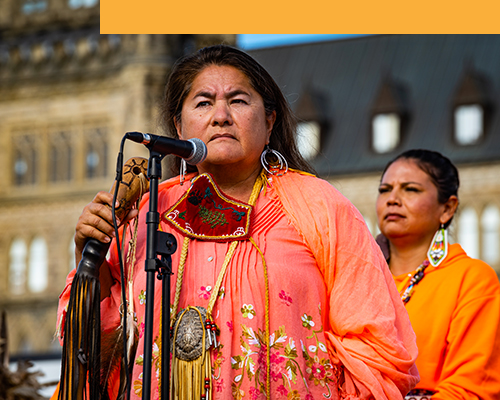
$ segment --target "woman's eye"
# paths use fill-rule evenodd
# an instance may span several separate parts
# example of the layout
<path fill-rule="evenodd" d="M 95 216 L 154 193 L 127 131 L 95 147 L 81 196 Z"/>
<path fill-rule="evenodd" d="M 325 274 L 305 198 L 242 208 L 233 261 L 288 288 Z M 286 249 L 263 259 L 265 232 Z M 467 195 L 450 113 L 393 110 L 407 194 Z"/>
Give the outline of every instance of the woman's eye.
<path fill-rule="evenodd" d="M 414 192 L 418 192 L 419 190 L 417 188 L 413 187 L 408 187 L 407 186 L 406 191 Z"/>
<path fill-rule="evenodd" d="M 234 99 L 233 98 L 232 103 L 241 104 L 247 104 L 247 102 L 245 100 L 241 99 Z"/>
<path fill-rule="evenodd" d="M 196 106 L 197 107 L 204 107 L 209 105 L 209 102 L 207 101 L 200 101 L 202 102 L 198 102 Z"/>
<path fill-rule="evenodd" d="M 385 193 L 389 191 L 389 189 L 384 187 L 379 187 L 378 190 L 379 194 Z"/>

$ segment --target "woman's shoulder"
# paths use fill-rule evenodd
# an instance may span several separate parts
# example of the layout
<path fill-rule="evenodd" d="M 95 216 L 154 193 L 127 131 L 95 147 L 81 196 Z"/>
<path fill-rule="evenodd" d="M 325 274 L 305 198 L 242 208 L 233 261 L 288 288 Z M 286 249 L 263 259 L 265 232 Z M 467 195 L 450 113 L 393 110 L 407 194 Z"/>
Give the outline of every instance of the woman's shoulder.
<path fill-rule="evenodd" d="M 315 219 L 325 219 L 327 214 L 335 219 L 347 219 L 350 221 L 357 220 L 364 225 L 364 219 L 354 205 L 329 182 L 310 174 L 299 171 L 290 170 L 285 174 L 278 177 L 273 176 L 271 183 L 276 190 L 277 194 L 285 208 L 289 210 L 293 210 L 303 217 Z"/>
<path fill-rule="evenodd" d="M 444 266 L 448 273 L 460 280 L 464 285 L 478 285 L 494 289 L 500 294 L 500 283 L 496 271 L 484 261 L 470 257 L 467 254 L 459 244 L 456 243 L 449 246 L 449 253 Z"/>
<path fill-rule="evenodd" d="M 290 170 L 281 176 L 273 177 L 272 178 L 276 183 L 277 187 L 290 192 L 295 192 L 303 196 L 306 196 L 311 199 L 326 200 L 334 200 L 337 202 L 350 204 L 350 201 L 344 196 L 329 182 L 312 174 L 296 170 Z"/>

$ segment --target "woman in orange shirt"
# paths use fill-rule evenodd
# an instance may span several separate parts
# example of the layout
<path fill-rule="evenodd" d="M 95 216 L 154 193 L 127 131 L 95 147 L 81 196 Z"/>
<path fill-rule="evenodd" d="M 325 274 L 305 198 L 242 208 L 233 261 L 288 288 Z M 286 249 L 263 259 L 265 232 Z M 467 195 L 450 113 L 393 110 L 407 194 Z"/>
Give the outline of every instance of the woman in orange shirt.
<path fill-rule="evenodd" d="M 378 223 L 382 233 L 377 239 L 385 255 L 402 299 L 405 304 L 416 335 L 419 352 L 417 363 L 421 379 L 406 399 L 430 398 L 435 399 L 476 399 L 491 400 L 500 398 L 500 285 L 494 270 L 482 261 L 468 257 L 459 244 L 448 244 L 446 231 L 457 209 L 459 180 L 458 171 L 449 159 L 436 152 L 425 150 L 410 150 L 400 155 L 388 164 L 382 175 L 377 202 Z"/>

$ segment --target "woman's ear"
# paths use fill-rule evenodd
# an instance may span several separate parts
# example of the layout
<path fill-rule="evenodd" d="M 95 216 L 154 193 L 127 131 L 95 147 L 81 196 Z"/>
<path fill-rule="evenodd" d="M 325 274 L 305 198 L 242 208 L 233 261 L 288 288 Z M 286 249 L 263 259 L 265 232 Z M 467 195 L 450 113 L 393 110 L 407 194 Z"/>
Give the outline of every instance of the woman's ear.
<path fill-rule="evenodd" d="M 454 215 L 457 209 L 459 203 L 458 199 L 456 195 L 452 195 L 444 204 L 444 208 L 442 214 L 440 218 L 440 223 L 442 224 L 446 224 Z"/>
<path fill-rule="evenodd" d="M 180 120 L 175 117 L 173 119 L 174 123 L 177 133 L 178 139 L 182 139 L 182 133 L 181 124 Z"/>
<path fill-rule="evenodd" d="M 274 124 L 276 120 L 276 111 L 274 111 L 268 115 L 266 115 L 267 129 L 267 133 L 268 135 L 266 144 L 269 144 L 270 138 Z"/>

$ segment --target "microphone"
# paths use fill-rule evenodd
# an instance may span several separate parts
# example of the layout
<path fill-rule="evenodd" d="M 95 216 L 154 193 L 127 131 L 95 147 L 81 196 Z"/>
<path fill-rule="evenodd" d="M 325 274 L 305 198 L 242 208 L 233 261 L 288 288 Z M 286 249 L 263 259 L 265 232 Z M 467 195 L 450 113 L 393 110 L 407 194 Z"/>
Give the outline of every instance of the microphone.
<path fill-rule="evenodd" d="M 144 144 L 149 149 L 165 155 L 172 154 L 182 158 L 191 165 L 196 165 L 204 161 L 207 155 L 207 149 L 205 144 L 202 140 L 195 138 L 185 141 L 147 133 L 135 132 L 127 132 L 125 137 L 137 143 Z"/>

